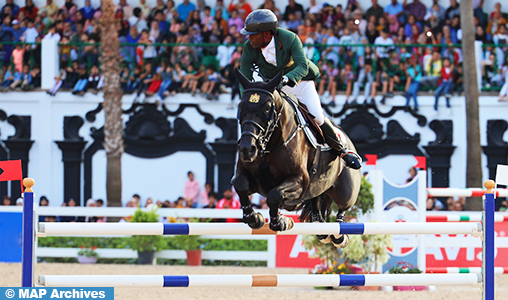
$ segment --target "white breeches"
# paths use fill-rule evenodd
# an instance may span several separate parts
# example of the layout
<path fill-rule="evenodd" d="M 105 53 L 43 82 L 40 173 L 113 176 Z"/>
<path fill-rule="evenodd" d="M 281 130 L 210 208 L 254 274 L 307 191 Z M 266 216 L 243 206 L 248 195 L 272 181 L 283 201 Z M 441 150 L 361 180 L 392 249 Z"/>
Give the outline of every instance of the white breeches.
<path fill-rule="evenodd" d="M 316 123 L 320 126 L 324 123 L 325 117 L 323 110 L 321 106 L 320 99 L 316 89 L 314 81 L 301 81 L 293 87 L 285 86 L 282 89 L 284 92 L 293 94 L 299 101 L 306 105 L 309 111 L 315 118 Z"/>

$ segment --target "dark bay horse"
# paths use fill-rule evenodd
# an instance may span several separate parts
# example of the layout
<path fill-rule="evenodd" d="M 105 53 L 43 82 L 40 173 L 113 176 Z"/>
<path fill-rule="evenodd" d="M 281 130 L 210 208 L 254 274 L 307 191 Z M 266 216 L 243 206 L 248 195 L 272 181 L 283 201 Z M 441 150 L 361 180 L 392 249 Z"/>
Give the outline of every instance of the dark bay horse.
<path fill-rule="evenodd" d="M 300 220 L 311 222 L 324 222 L 330 215 L 332 201 L 338 205 L 337 221 L 345 222 L 345 212 L 355 204 L 360 187 L 361 179 L 360 170 L 348 169 L 334 151 L 321 151 L 311 145 L 295 119 L 295 109 L 287 100 L 283 99 L 276 88 L 281 82 L 282 72 L 268 82 L 250 82 L 238 69 L 236 72 L 240 82 L 245 89 L 238 110 L 238 117 L 241 128 L 241 137 L 238 144 L 239 152 L 235 177 L 233 181 L 234 187 L 240 198 L 243 211 L 243 222 L 256 229 L 263 227 L 265 223 L 264 215 L 253 211 L 249 197 L 252 193 L 259 193 L 267 198 L 270 217 L 270 229 L 277 231 L 290 230 L 293 226 L 293 220 L 279 213 L 279 207 L 289 211 L 302 210 Z M 332 236 L 318 236 L 322 242 L 332 242 L 338 247 L 346 247 L 349 241 L 346 234 Z M 347 149 L 355 149 L 349 137 Z"/>

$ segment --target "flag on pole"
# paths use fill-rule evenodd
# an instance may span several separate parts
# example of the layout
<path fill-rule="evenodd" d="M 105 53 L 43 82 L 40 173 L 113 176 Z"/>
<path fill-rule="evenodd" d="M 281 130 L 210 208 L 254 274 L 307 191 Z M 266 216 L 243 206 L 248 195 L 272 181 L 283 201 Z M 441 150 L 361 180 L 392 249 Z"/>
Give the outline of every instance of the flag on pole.
<path fill-rule="evenodd" d="M 417 160 L 417 164 L 413 168 L 420 169 L 426 170 L 426 157 L 424 156 L 415 156 L 413 157 Z"/>
<path fill-rule="evenodd" d="M 377 160 L 378 156 L 375 154 L 365 154 L 366 160 L 365 166 L 366 165 L 372 165 L 377 166 Z"/>
<path fill-rule="evenodd" d="M 496 185 L 508 185 L 508 166 L 506 165 L 499 165 L 498 163 L 496 171 L 496 177 L 495 179 Z"/>
<path fill-rule="evenodd" d="M 21 190 L 23 193 L 23 186 L 22 181 L 23 177 L 22 172 L 21 160 L 10 160 L 8 161 L 0 161 L 0 181 L 12 181 L 19 180 L 21 185 Z"/>

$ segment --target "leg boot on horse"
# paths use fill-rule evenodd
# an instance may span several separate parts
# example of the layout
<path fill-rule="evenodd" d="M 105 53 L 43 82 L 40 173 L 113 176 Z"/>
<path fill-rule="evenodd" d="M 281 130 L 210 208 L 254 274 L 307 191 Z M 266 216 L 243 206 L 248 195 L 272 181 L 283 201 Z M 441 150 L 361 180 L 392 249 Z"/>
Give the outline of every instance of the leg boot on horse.
<path fill-rule="evenodd" d="M 349 235 L 347 234 L 342 234 L 340 235 L 330 235 L 331 242 L 333 243 L 335 247 L 340 248 L 344 248 L 348 246 L 349 242 Z M 336 216 L 336 222 L 342 223 L 346 223 L 345 211 L 343 211 L 339 209 L 339 210 Z"/>
<path fill-rule="evenodd" d="M 347 167 L 357 170 L 361 168 L 361 157 L 355 152 L 346 148 L 338 137 L 336 132 L 335 127 L 329 119 L 325 117 L 325 121 L 320 127 L 322 131 L 328 145 L 336 151 L 337 151 L 339 156 L 343 159 Z"/>

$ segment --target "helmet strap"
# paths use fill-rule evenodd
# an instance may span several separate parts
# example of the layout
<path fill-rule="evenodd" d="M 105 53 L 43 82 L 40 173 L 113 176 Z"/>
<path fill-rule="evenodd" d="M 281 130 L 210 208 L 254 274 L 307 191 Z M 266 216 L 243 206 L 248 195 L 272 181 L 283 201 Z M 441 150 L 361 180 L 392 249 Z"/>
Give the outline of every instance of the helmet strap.
<path fill-rule="evenodd" d="M 263 33 L 264 47 L 266 47 L 271 41 L 274 35 L 272 31 L 266 31 L 264 32 Z"/>

